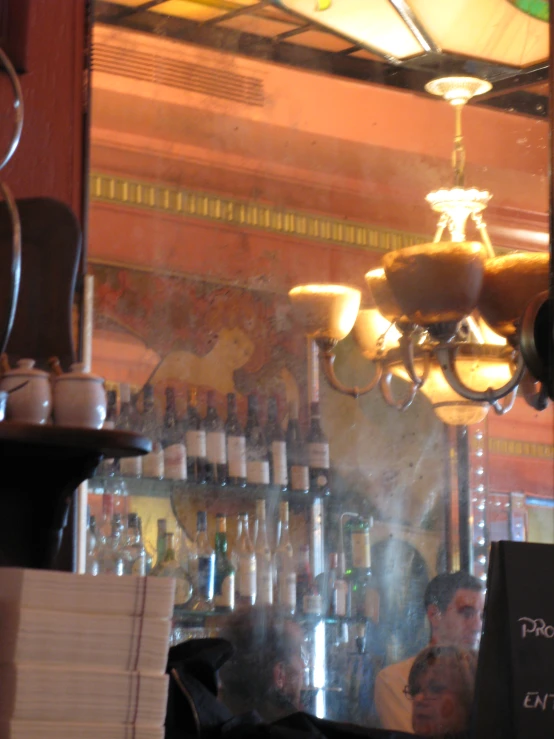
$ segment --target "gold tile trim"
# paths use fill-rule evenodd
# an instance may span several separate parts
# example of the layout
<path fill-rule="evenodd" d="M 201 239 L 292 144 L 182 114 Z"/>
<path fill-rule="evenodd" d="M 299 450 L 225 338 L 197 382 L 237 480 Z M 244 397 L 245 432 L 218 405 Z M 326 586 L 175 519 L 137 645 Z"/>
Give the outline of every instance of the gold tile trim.
<path fill-rule="evenodd" d="M 505 456 L 525 457 L 550 461 L 554 461 L 554 445 L 516 440 L 491 437 L 489 440 L 489 453 Z"/>
<path fill-rule="evenodd" d="M 252 228 L 278 234 L 283 237 L 295 239 L 299 238 L 380 252 L 387 251 L 428 241 L 429 237 L 418 234 L 379 228 L 367 224 L 266 205 L 204 192 L 193 191 L 162 184 L 153 184 L 146 181 L 125 179 L 102 173 L 94 172 L 90 175 L 90 201 L 155 211 L 185 218 L 191 217 L 231 226 Z"/>

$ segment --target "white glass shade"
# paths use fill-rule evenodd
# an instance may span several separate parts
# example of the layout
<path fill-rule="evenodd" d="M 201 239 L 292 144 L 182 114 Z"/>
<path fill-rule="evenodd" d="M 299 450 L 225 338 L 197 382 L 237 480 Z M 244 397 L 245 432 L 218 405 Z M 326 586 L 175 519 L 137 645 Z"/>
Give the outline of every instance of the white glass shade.
<path fill-rule="evenodd" d="M 294 313 L 305 329 L 307 334 L 314 338 L 325 338 L 337 341 L 344 339 L 351 331 L 357 316 L 361 299 L 361 292 L 357 289 L 339 285 L 313 284 L 297 286 L 289 291 L 289 298 L 293 306 Z"/>
<path fill-rule="evenodd" d="M 490 406 L 486 403 L 477 403 L 466 400 L 452 389 L 446 381 L 437 361 L 433 357 L 428 377 L 420 390 L 431 403 L 435 413 L 442 422 L 449 425 L 469 425 L 481 422 L 486 416 Z M 461 355 L 457 358 L 456 365 L 460 379 L 466 387 L 479 391 L 486 391 L 489 387 L 496 388 L 501 387 L 510 379 L 511 373 L 509 362 L 505 359 L 496 358 L 492 356 L 481 356 Z M 408 376 L 404 367 L 401 363 L 397 363 L 390 367 L 393 374 L 408 382 Z M 420 373 L 422 369 L 422 362 L 420 358 L 416 363 L 416 368 Z"/>
<path fill-rule="evenodd" d="M 385 319 L 377 308 L 359 310 L 353 329 L 353 336 L 364 357 L 370 360 L 376 359 L 382 351 L 386 351 L 398 345 L 400 334 L 394 325 Z"/>
<path fill-rule="evenodd" d="M 319 10 L 316 0 L 280 0 L 280 5 L 355 42 L 388 58 L 403 60 L 432 50 L 431 42 L 439 50 L 450 53 L 523 68 L 544 61 L 548 58 L 548 23 L 525 14 L 505 0 L 407 0 L 407 12 L 404 18 L 390 0 L 331 0 L 330 8 Z"/>

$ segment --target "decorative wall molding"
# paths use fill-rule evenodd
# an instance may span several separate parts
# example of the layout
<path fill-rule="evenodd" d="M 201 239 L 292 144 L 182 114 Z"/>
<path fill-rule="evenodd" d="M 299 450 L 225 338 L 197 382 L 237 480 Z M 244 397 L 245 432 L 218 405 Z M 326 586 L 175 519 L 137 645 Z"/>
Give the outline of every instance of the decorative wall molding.
<path fill-rule="evenodd" d="M 554 460 L 554 445 L 542 443 L 491 437 L 488 444 L 490 453 L 498 455 L 516 457 L 525 457 L 550 461 Z"/>
<path fill-rule="evenodd" d="M 135 208 L 179 217 L 205 220 L 222 225 L 261 230 L 287 238 L 304 239 L 371 251 L 383 252 L 428 241 L 428 236 L 372 226 L 367 224 L 233 198 L 134 179 L 123 178 L 93 171 L 90 176 L 90 202 L 106 203 L 116 206 Z"/>

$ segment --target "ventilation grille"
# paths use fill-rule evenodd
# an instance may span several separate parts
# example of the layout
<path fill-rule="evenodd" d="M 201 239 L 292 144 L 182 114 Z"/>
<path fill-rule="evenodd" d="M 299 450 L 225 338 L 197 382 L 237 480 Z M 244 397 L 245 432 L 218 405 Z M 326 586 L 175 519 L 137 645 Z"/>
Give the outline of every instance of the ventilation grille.
<path fill-rule="evenodd" d="M 92 62 L 92 70 L 123 76 L 137 80 L 161 84 L 175 88 L 217 97 L 253 106 L 264 106 L 263 80 L 256 78 L 183 61 L 145 54 L 134 50 L 117 48 L 97 42 L 93 47 Z"/>

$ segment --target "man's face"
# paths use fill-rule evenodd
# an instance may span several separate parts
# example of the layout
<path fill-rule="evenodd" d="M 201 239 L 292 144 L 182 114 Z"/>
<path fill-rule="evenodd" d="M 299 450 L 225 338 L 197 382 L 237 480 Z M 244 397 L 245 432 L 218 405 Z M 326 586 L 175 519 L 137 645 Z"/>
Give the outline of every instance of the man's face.
<path fill-rule="evenodd" d="M 428 613 L 432 631 L 432 642 L 437 644 L 463 647 L 469 649 L 478 649 L 482 626 L 482 619 L 484 603 L 484 596 L 482 592 L 466 589 L 459 589 L 455 593 L 445 612 L 440 612 L 436 606 L 432 606 L 428 609 Z"/>

